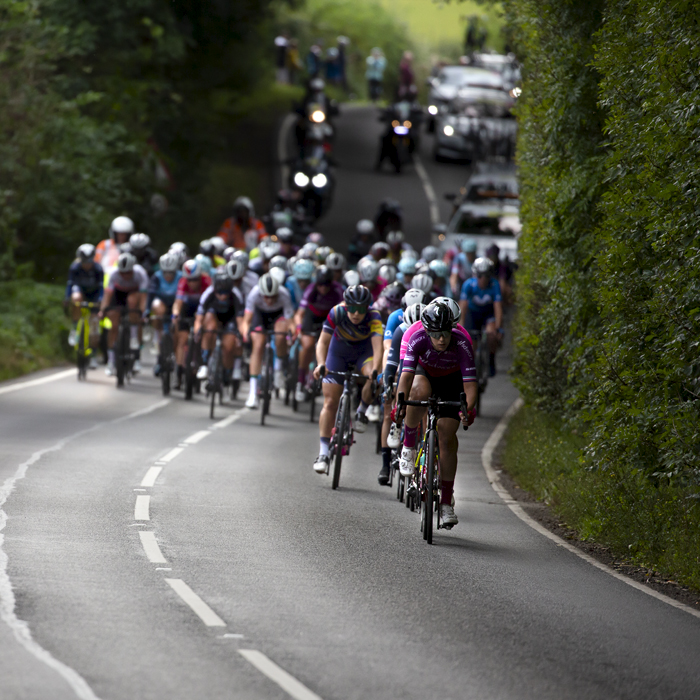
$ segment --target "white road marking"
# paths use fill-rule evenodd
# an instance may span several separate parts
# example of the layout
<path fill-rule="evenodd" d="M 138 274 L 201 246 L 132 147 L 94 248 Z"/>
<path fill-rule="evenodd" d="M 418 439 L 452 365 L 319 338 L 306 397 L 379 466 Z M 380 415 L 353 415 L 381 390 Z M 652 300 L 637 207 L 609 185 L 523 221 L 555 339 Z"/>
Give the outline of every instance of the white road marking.
<path fill-rule="evenodd" d="M 262 673 L 274 682 L 295 700 L 321 700 L 320 696 L 314 693 L 291 675 L 268 658 L 266 655 L 259 651 L 250 649 L 238 649 L 239 653 Z"/>
<path fill-rule="evenodd" d="M 187 605 L 198 615 L 205 625 L 212 627 L 217 626 L 225 627 L 226 623 L 182 580 L 180 579 L 170 579 L 166 578 L 165 580 Z"/>
<path fill-rule="evenodd" d="M 219 429 L 227 427 L 237 421 L 243 414 L 243 410 L 239 409 L 236 413 L 230 415 L 224 419 L 212 425 L 212 429 Z"/>
<path fill-rule="evenodd" d="M 141 483 L 141 487 L 153 487 L 156 481 L 162 470 L 162 467 L 158 466 L 153 466 L 148 469 Z"/>
<path fill-rule="evenodd" d="M 143 492 L 147 490 L 143 488 L 142 488 L 134 488 L 133 491 L 136 492 Z"/>
<path fill-rule="evenodd" d="M 227 633 L 223 635 L 222 634 L 220 638 L 225 638 L 240 639 L 244 638 L 244 634 L 229 633 Z"/>
<path fill-rule="evenodd" d="M 140 531 L 139 534 L 140 540 L 149 562 L 154 563 L 165 564 L 167 562 L 162 553 L 155 537 L 155 533 L 151 531 Z"/>
<path fill-rule="evenodd" d="M 209 430 L 202 430 L 195 433 L 184 440 L 184 444 L 191 445 L 196 444 L 206 437 L 211 434 Z"/>
<path fill-rule="evenodd" d="M 170 402 L 165 400 L 112 421 L 101 422 L 67 437 L 50 446 L 32 454 L 29 459 L 19 465 L 14 475 L 6 479 L 0 488 L 0 617 L 12 631 L 19 644 L 36 658 L 60 675 L 68 684 L 80 700 L 99 700 L 87 683 L 76 671 L 56 659 L 33 639 L 28 624 L 24 621 L 17 618 L 15 610 L 15 597 L 11 581 L 7 572 L 8 558 L 2 546 L 4 542 L 4 535 L 1 534 L 7 522 L 7 515 L 3 507 L 19 480 L 25 478 L 29 467 L 37 463 L 46 454 L 59 451 L 67 444 L 87 434 L 156 410 Z M 52 375 L 46 380 L 53 380 L 57 375 Z M 75 370 L 69 370 L 72 375 Z"/>
<path fill-rule="evenodd" d="M 280 127 L 278 134 L 278 141 L 277 146 L 278 160 L 280 164 L 281 182 L 280 189 L 286 189 L 289 180 L 290 170 L 287 162 L 288 158 L 287 146 L 289 138 L 289 131 L 294 123 L 296 116 L 293 112 L 286 115 Z"/>
<path fill-rule="evenodd" d="M 413 154 L 413 158 L 415 169 L 421 181 L 429 205 L 431 224 L 435 225 L 440 223 L 440 213 L 437 198 L 428 174 L 424 167 L 420 158 L 417 154 Z"/>
<path fill-rule="evenodd" d="M 155 571 L 172 571 L 172 568 L 168 567 L 156 567 Z"/>
<path fill-rule="evenodd" d="M 77 369 L 71 369 L 52 374 L 48 376 L 32 380 L 17 383 L 4 387 L 0 388 L 0 395 L 32 387 L 41 385 L 68 377 L 69 376 L 75 376 Z"/>
<path fill-rule="evenodd" d="M 171 450 L 164 456 L 158 461 L 164 464 L 171 461 L 180 454 L 184 451 L 184 447 L 176 447 Z"/>
<path fill-rule="evenodd" d="M 138 521 L 146 521 L 150 520 L 149 508 L 150 504 L 150 495 L 138 495 L 136 498 L 134 513 L 134 519 Z"/>
<path fill-rule="evenodd" d="M 556 544 L 574 554 L 598 569 L 626 584 L 675 608 L 700 618 L 700 612 L 620 573 L 609 567 L 548 530 L 526 513 L 503 485 L 497 472 L 493 466 L 493 453 L 502 438 L 510 420 L 523 405 L 522 399 L 518 398 L 511 406 L 499 422 L 482 449 L 482 464 L 491 485 L 494 490 L 518 518 L 530 527 Z"/>

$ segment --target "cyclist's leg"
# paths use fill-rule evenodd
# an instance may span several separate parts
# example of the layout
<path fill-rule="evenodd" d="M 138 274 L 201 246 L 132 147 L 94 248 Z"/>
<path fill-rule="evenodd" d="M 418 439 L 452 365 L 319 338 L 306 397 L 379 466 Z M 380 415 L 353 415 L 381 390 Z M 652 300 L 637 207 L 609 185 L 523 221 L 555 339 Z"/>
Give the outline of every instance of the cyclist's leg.
<path fill-rule="evenodd" d="M 285 381 L 284 374 L 284 368 L 288 353 L 288 348 L 286 334 L 289 327 L 289 321 L 282 316 L 275 320 L 274 327 L 275 334 L 274 337 L 275 347 L 274 370 L 274 385 L 279 390 L 283 390 Z"/>
<path fill-rule="evenodd" d="M 70 312 L 70 317 L 74 324 L 77 324 L 81 314 L 80 304 L 84 301 L 84 296 L 80 288 L 74 286 L 70 298 L 71 303 Z"/>
<path fill-rule="evenodd" d="M 499 347 L 499 335 L 496 326 L 495 318 L 489 317 L 485 323 L 485 330 L 489 352 L 489 367 L 491 376 L 495 375 L 495 355 Z"/>
<path fill-rule="evenodd" d="M 163 317 L 168 313 L 168 308 L 164 302 L 159 298 L 154 298 L 151 305 L 150 310 L 151 314 L 155 317 L 150 321 L 154 332 L 154 339 L 157 345 L 158 343 L 159 345 L 164 325 Z"/>
<path fill-rule="evenodd" d="M 251 322 L 251 329 L 255 331 L 250 333 L 251 351 L 249 362 L 250 375 L 249 396 L 246 405 L 253 409 L 257 404 L 257 396 L 258 380 L 262 367 L 263 353 L 267 338 L 266 334 L 260 331 L 264 329 L 269 330 L 272 324 L 268 322 L 267 315 L 262 314 L 256 309 Z"/>
<path fill-rule="evenodd" d="M 235 318 L 230 318 L 227 323 L 223 323 L 224 333 L 222 340 L 222 361 L 224 369 L 230 374 L 233 368 L 236 354 L 240 346 L 238 335 L 238 330 Z"/>

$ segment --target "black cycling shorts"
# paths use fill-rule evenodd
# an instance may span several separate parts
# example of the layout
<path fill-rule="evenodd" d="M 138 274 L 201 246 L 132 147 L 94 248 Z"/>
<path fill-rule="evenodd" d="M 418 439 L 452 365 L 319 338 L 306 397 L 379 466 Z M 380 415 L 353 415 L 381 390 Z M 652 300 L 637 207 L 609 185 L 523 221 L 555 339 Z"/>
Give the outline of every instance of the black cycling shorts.
<path fill-rule="evenodd" d="M 215 315 L 225 333 L 233 333 L 237 335 L 239 334 L 236 318 L 236 314 L 234 310 L 223 312 L 218 312 L 213 309 L 208 309 L 205 315 L 210 313 Z"/>
<path fill-rule="evenodd" d="M 436 377 L 428 375 L 422 366 L 418 364 L 415 374 L 426 377 L 430 383 L 433 394 L 440 399 L 447 401 L 455 401 L 459 402 L 463 391 L 463 385 L 461 371 L 456 371 L 444 376 Z M 439 409 L 439 418 L 452 418 L 459 421 L 459 407 L 440 406 Z"/>
<path fill-rule="evenodd" d="M 327 316 L 316 316 L 310 309 L 306 308 L 302 317 L 301 330 L 302 334 L 309 335 L 319 335 Z"/>
<path fill-rule="evenodd" d="M 268 332 L 274 330 L 274 326 L 277 320 L 283 316 L 283 310 L 281 310 L 270 312 L 264 312 L 256 308 L 254 311 L 251 326 L 251 328 L 256 329 L 260 328 Z"/>

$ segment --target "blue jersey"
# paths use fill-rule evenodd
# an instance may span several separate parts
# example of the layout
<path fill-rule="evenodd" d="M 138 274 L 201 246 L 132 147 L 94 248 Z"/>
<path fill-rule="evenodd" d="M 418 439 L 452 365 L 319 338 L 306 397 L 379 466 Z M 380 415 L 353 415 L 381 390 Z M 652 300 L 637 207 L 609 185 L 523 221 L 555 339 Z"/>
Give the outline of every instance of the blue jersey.
<path fill-rule="evenodd" d="M 66 289 L 66 298 L 69 299 L 73 291 L 78 291 L 82 293 L 86 301 L 96 301 L 102 298 L 104 282 L 104 272 L 102 267 L 99 263 L 95 263 L 87 270 L 82 266 L 79 260 L 75 260 L 70 266 L 69 271 L 68 281 Z"/>
<path fill-rule="evenodd" d="M 149 282 L 148 295 L 148 307 L 155 298 L 160 298 L 167 307 L 172 307 L 176 297 L 178 284 L 182 275 L 181 271 L 176 271 L 173 280 L 169 283 L 165 278 L 163 272 L 159 269 L 154 273 Z"/>
<path fill-rule="evenodd" d="M 298 309 L 300 302 L 303 296 L 303 293 L 299 284 L 297 280 L 293 275 L 287 278 L 284 284 L 285 288 L 289 291 L 292 301 L 293 309 Z"/>
<path fill-rule="evenodd" d="M 403 321 L 403 309 L 398 309 L 390 314 L 387 320 L 386 327 L 384 333 L 384 340 L 391 340 L 397 328 Z"/>
<path fill-rule="evenodd" d="M 467 300 L 470 311 L 482 314 L 493 314 L 494 306 L 494 302 L 499 302 L 502 300 L 499 282 L 493 277 L 488 286 L 484 289 L 480 288 L 476 276 L 465 281 L 461 289 L 460 300 Z"/>

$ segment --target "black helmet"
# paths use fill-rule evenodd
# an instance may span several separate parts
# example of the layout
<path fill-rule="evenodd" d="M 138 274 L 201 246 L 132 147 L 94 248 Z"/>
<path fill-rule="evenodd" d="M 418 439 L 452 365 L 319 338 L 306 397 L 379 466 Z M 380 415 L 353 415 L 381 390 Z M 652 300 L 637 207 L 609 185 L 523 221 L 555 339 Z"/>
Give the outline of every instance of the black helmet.
<path fill-rule="evenodd" d="M 381 294 L 393 307 L 398 308 L 401 304 L 403 296 L 406 292 L 406 288 L 399 282 L 393 282 L 384 289 Z"/>
<path fill-rule="evenodd" d="M 385 213 L 392 214 L 396 216 L 401 216 L 402 211 L 400 203 L 398 201 L 391 198 L 387 198 L 380 203 L 379 208 L 379 214 Z"/>
<path fill-rule="evenodd" d="M 440 332 L 451 331 L 453 327 L 452 316 L 451 310 L 447 304 L 439 303 L 431 303 L 426 306 L 421 315 L 421 321 L 423 326 L 427 332 Z"/>
<path fill-rule="evenodd" d="M 372 302 L 372 294 L 367 288 L 362 285 L 352 285 L 345 290 L 344 295 L 344 300 L 347 305 L 358 306 L 369 306 Z"/>
<path fill-rule="evenodd" d="M 330 284 L 333 280 L 333 273 L 326 265 L 321 265 L 317 270 L 315 280 L 317 285 L 326 285 Z"/>
<path fill-rule="evenodd" d="M 216 253 L 216 250 L 213 242 L 209 239 L 204 239 L 206 240 L 201 241 L 199 247 L 199 253 L 200 253 L 208 257 L 213 258 Z"/>
<path fill-rule="evenodd" d="M 227 266 L 222 267 L 217 269 L 214 275 L 214 288 L 216 292 L 227 292 L 232 290 L 234 281 Z"/>

